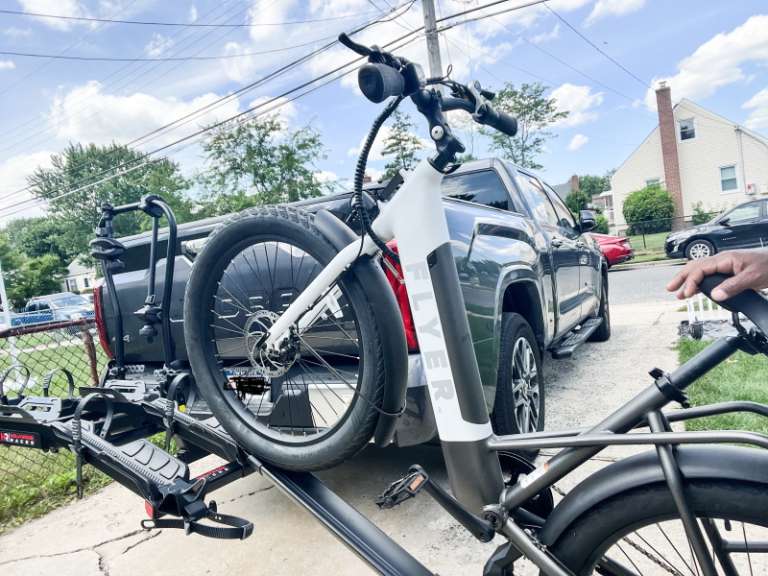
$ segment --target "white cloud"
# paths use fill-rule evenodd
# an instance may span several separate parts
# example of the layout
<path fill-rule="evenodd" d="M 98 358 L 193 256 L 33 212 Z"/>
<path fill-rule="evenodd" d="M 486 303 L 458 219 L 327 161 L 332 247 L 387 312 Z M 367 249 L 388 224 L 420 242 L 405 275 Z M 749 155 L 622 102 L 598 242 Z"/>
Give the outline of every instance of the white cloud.
<path fill-rule="evenodd" d="M 273 100 L 273 97 L 267 96 L 260 96 L 249 103 L 247 107 L 252 108 L 264 105 L 263 107 L 255 111 L 255 113 L 265 113 L 271 116 L 276 116 L 281 122 L 284 129 L 288 127 L 296 118 L 298 111 L 295 104 L 284 97 L 280 97 L 268 104 L 266 103 Z"/>
<path fill-rule="evenodd" d="M 16 68 L 14 61 L 10 60 L 0 60 L 0 70 L 12 70 Z"/>
<path fill-rule="evenodd" d="M 18 0 L 24 10 L 30 12 L 72 17 L 81 17 L 88 16 L 88 12 L 79 0 Z M 36 18 L 45 25 L 51 28 L 59 30 L 69 30 L 76 22 L 52 18 L 42 18 Z"/>
<path fill-rule="evenodd" d="M 603 103 L 603 92 L 593 93 L 591 87 L 584 85 L 576 85 L 568 83 L 564 83 L 552 91 L 550 96 L 555 99 L 559 110 L 570 112 L 567 117 L 557 122 L 557 126 L 568 127 L 572 127 L 587 123 L 595 120 L 598 115 L 595 109 Z"/>
<path fill-rule="evenodd" d="M 602 18 L 610 16 L 621 16 L 642 9 L 646 0 L 598 0 L 586 20 L 586 24 L 589 25 Z"/>
<path fill-rule="evenodd" d="M 25 28 L 9 27 L 2 31 L 3 35 L 7 36 L 10 38 L 17 39 L 30 37 L 32 34 L 32 30 L 29 28 Z"/>
<path fill-rule="evenodd" d="M 535 35 L 529 39 L 530 41 L 536 44 L 539 44 L 549 42 L 555 40 L 559 37 L 560 29 L 560 25 L 558 21 L 553 29 L 549 32 L 545 32 Z"/>
<path fill-rule="evenodd" d="M 335 182 L 339 179 L 337 175 L 334 171 L 321 170 L 313 174 L 315 180 L 319 183 L 328 183 Z"/>
<path fill-rule="evenodd" d="M 36 168 L 41 167 L 46 168 L 50 166 L 51 151 L 40 151 L 35 153 L 13 156 L 0 163 L 0 195 L 5 195 L 23 189 L 27 184 L 27 177 L 33 173 Z M 4 217 L 0 214 L 0 226 L 4 225 L 10 220 L 22 217 L 37 216 L 43 212 L 42 208 L 38 203 L 28 205 L 18 213 Z M 2 208 L 21 201 L 28 200 L 33 197 L 29 191 L 25 191 L 4 200 Z"/>
<path fill-rule="evenodd" d="M 764 129 L 768 128 L 768 88 L 764 88 L 743 104 L 742 108 L 752 111 L 744 124 L 749 128 L 754 129 Z"/>
<path fill-rule="evenodd" d="M 162 98 L 139 92 L 129 95 L 117 95 L 105 93 L 102 85 L 96 81 L 91 81 L 54 98 L 48 117 L 49 124 L 56 137 L 67 140 L 105 144 L 113 141 L 126 142 L 151 131 L 175 119 L 190 113 L 218 99 L 219 95 L 210 93 L 185 101 L 170 97 Z M 195 131 L 200 127 L 236 114 L 239 109 L 239 103 L 235 98 L 220 106 L 205 112 L 191 121 L 148 143 L 150 148 L 171 141 Z M 87 101 L 89 105 L 83 109 L 82 101 Z"/>
<path fill-rule="evenodd" d="M 189 17 L 188 15 L 189 22 L 194 23 L 197 21 L 198 17 L 198 11 L 195 5 L 191 5 L 189 11 Z"/>
<path fill-rule="evenodd" d="M 154 33 L 151 39 L 144 47 L 144 52 L 151 57 L 159 57 L 170 49 L 175 43 L 173 39 L 158 33 Z"/>
<path fill-rule="evenodd" d="M 651 85 L 655 87 L 661 81 L 665 81 L 671 86 L 673 97 L 677 100 L 681 98 L 699 99 L 708 97 L 724 86 L 747 79 L 741 66 L 751 62 L 764 64 L 768 63 L 768 15 L 757 15 L 751 17 L 742 24 L 729 32 L 719 33 L 701 45 L 689 56 L 678 63 L 678 73 L 672 76 L 653 79 Z M 645 98 L 645 102 L 649 109 L 655 110 L 656 104 L 654 91 L 649 89 Z"/>
<path fill-rule="evenodd" d="M 568 145 L 568 151 L 577 151 L 589 142 L 589 138 L 583 134 L 578 133 L 573 136 Z"/>

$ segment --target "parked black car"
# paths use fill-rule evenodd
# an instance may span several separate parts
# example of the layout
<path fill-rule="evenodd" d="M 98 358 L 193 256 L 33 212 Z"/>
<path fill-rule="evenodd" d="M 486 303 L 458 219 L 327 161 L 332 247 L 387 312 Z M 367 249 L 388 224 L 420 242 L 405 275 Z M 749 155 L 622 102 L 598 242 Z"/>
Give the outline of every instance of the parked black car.
<path fill-rule="evenodd" d="M 543 351 L 548 351 L 555 357 L 567 357 L 586 339 L 607 340 L 610 335 L 607 275 L 607 265 L 595 241 L 585 233 L 594 226 L 594 213 L 583 211 L 578 222 L 552 188 L 531 173 L 496 159 L 467 163 L 443 180 L 444 207 L 487 403 L 497 433 L 541 430 L 544 424 Z M 125 357 L 132 378 L 152 378 L 153 371 L 162 366 L 163 356 L 160 338 L 150 342 L 138 333 L 144 322 L 133 313 L 144 304 L 150 237 L 149 233 L 121 239 L 126 249 L 122 259 L 126 266 L 114 279 L 123 317 Z M 426 389 L 426 384 L 406 291 L 394 262 L 382 262 L 403 314 L 409 351 L 408 407 L 397 426 L 395 440 L 398 445 L 409 445 L 431 440 L 436 432 Z M 175 265 L 173 297 L 170 309 L 171 328 L 179 359 L 185 363 L 182 308 L 184 292 L 193 261 L 208 235 L 230 216 L 222 216 L 179 226 L 180 245 Z M 251 291 L 248 300 L 256 313 L 261 310 L 279 312 L 286 303 L 282 297 L 296 291 L 286 288 L 276 291 L 260 287 L 252 275 L 242 281 Z M 113 346 L 115 314 L 106 290 L 94 289 L 99 338 L 107 351 Z M 307 211 L 327 210 L 354 228 L 349 192 L 297 203 Z M 386 193 L 385 186 L 368 186 L 365 198 L 374 216 Z M 164 260 L 157 262 L 158 293 L 162 293 Z M 158 254 L 166 254 L 165 240 L 161 232 Z M 253 269 L 266 270 L 265 263 L 252 262 Z"/>
<path fill-rule="evenodd" d="M 668 257 L 695 259 L 704 258 L 725 250 L 760 247 L 768 244 L 768 199 L 762 199 L 743 203 L 716 217 L 707 223 L 690 229 L 669 234 L 665 242 L 665 251 Z"/>

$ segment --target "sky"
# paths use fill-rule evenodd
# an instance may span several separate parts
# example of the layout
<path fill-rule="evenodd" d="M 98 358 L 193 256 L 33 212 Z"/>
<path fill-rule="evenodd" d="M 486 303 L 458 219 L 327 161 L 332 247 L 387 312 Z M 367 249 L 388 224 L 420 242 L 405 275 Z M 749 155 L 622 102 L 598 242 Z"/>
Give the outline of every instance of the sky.
<path fill-rule="evenodd" d="M 422 25 L 421 1 L 377 0 L 0 0 L 0 52 L 111 58 L 228 57 L 224 59 L 148 62 L 57 60 L 0 53 L 0 226 L 10 218 L 44 213 L 44 205 L 29 204 L 8 208 L 29 197 L 25 178 L 38 166 L 49 166 L 51 154 L 62 150 L 68 142 L 127 143 L 236 91 L 346 32 L 399 8 L 396 19 L 371 26 L 354 37 L 363 43 L 383 45 Z M 525 3 L 512 0 L 448 21 L 457 25 L 440 33 L 443 66 L 452 65 L 452 77 L 460 81 L 478 80 L 486 88 L 541 81 L 568 117 L 556 125 L 540 159 L 543 178 L 555 185 L 574 174 L 603 174 L 619 165 L 657 124 L 653 88 L 663 79 L 671 86 L 673 102 L 686 98 L 758 132 L 768 134 L 768 7 L 764 0 L 549 0 L 548 7 L 532 6 L 476 21 L 468 20 Z M 319 179 L 347 185 L 353 173 L 357 150 L 380 106 L 368 102 L 359 92 L 352 74 L 275 109 L 289 130 L 309 126 L 321 132 L 326 154 L 316 162 Z M 274 97 L 353 59 L 353 54 L 337 45 L 277 78 L 234 96 L 180 126 L 134 145 L 145 153 L 267 101 L 272 108 L 285 101 Z M 198 24 L 252 24 L 248 27 L 175 27 L 93 22 L 7 14 L 1 10 L 93 18 Z M 195 139 L 164 151 L 190 177 L 205 166 Z M 472 128 L 466 117 L 450 117 L 469 150 L 479 157 L 492 155 L 487 139 Z M 436 0 L 438 18 L 486 4 L 492 0 Z M 420 37 L 397 52 L 426 66 L 425 41 Z M 380 142 L 371 155 L 370 172 L 375 177 L 383 168 Z M 409 102 L 404 109 L 417 122 L 417 134 L 429 145 L 425 126 Z"/>

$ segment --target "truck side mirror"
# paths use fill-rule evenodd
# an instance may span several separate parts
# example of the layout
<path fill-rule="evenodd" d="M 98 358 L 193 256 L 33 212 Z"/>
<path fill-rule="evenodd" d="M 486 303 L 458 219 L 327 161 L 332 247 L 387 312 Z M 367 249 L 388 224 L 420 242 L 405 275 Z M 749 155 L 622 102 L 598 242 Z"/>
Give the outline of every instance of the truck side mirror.
<path fill-rule="evenodd" d="M 594 229 L 597 225 L 596 216 L 595 212 L 592 210 L 579 210 L 579 224 L 580 232 L 584 233 Z"/>

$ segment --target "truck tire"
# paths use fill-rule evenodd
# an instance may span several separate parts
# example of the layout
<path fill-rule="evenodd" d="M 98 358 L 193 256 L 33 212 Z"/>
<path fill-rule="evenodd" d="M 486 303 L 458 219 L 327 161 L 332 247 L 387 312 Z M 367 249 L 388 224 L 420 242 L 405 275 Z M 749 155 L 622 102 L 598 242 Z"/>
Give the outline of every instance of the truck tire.
<path fill-rule="evenodd" d="M 314 225 L 314 215 L 283 205 L 246 210 L 218 227 L 197 256 L 186 288 L 184 305 L 185 341 L 193 374 L 200 391 L 215 417 L 244 450 L 263 460 L 291 470 L 317 470 L 337 465 L 362 449 L 373 435 L 382 402 L 385 380 L 381 339 L 374 315 L 364 289 L 353 273 L 344 273 L 326 297 L 330 302 L 314 316 L 311 327 L 293 330 L 279 358 L 275 360 L 258 346 L 259 338 L 287 305 L 338 252 Z M 342 336 L 350 336 L 341 348 L 331 349 Z M 242 302 L 262 302 L 255 308 Z M 269 372 L 279 366 L 282 375 Z"/>
<path fill-rule="evenodd" d="M 602 323 L 600 325 L 590 336 L 588 341 L 593 342 L 604 342 L 609 340 L 611 335 L 611 329 L 610 306 L 607 281 L 605 276 L 602 281 L 600 304 L 598 310 L 597 317 L 602 319 Z"/>
<path fill-rule="evenodd" d="M 522 315 L 515 313 L 504 313 L 502 319 L 498 373 L 494 408 L 491 415 L 492 426 L 495 433 L 499 435 L 510 435 L 543 430 L 544 425 L 545 403 L 542 358 L 540 348 L 530 325 Z M 525 452 L 526 456 L 535 456 L 534 452 Z"/>

